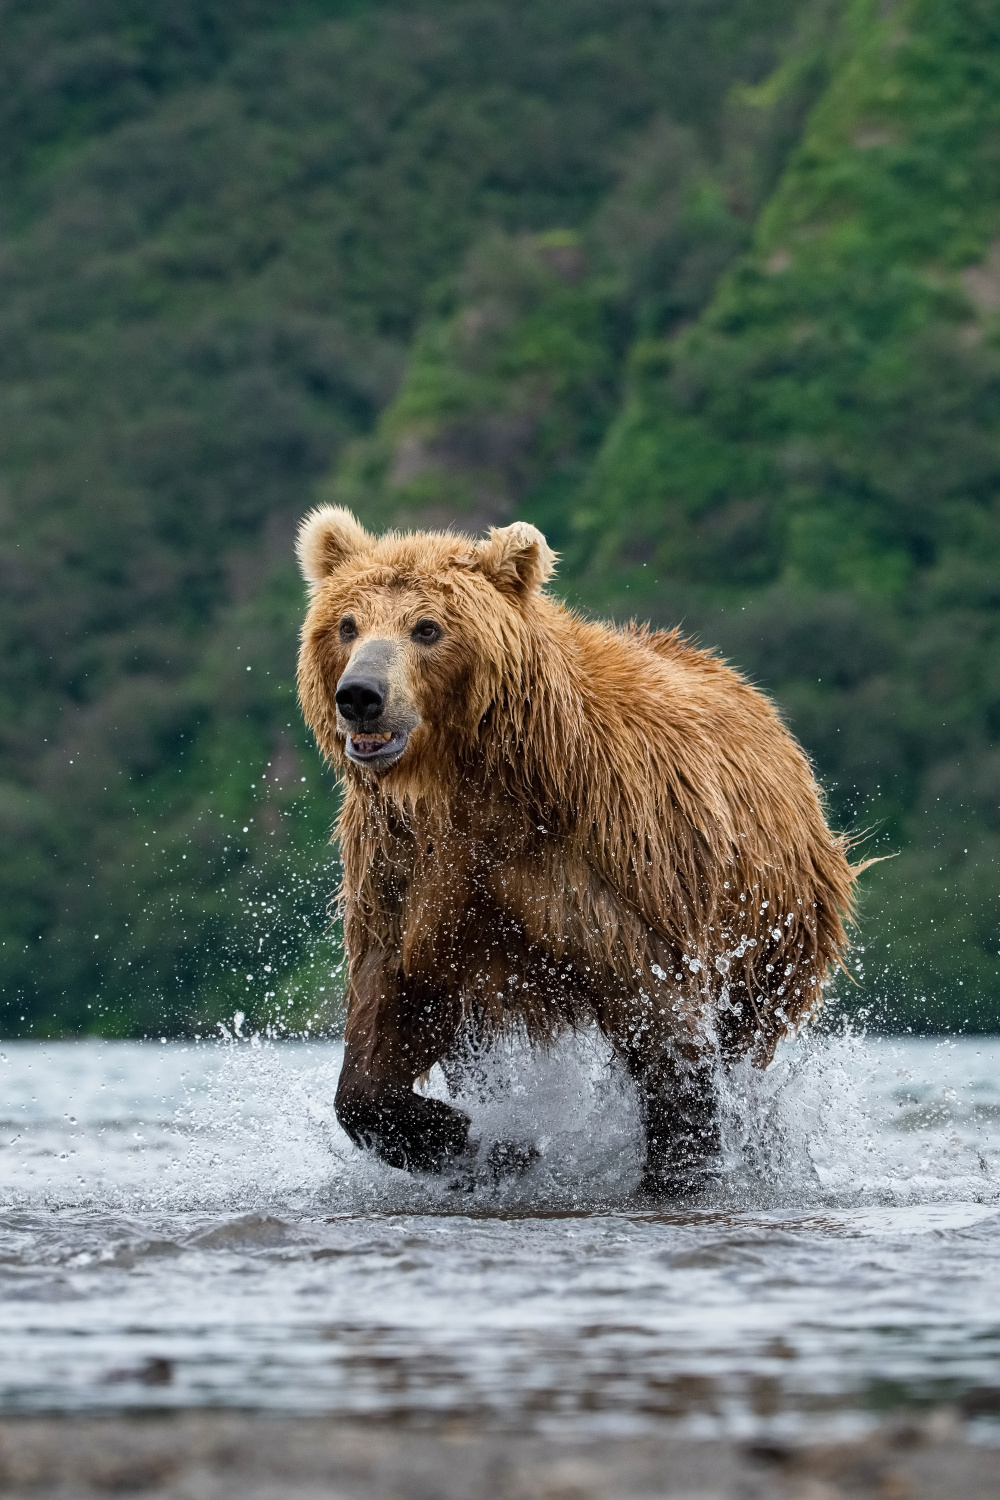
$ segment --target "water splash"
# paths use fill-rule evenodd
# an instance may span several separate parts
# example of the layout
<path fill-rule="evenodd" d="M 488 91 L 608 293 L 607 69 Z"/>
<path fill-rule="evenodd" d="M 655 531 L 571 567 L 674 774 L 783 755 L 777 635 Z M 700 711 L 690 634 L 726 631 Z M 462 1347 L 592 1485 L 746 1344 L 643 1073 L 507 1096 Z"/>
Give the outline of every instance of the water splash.
<path fill-rule="evenodd" d="M 746 1433 L 868 1410 L 889 1391 L 896 1402 L 992 1400 L 1000 1341 L 994 1312 L 1000 1292 L 997 1127 L 1000 1116 L 997 1042 L 896 1042 L 810 1035 L 786 1046 L 765 1075 L 740 1066 L 722 1080 L 723 1173 L 713 1193 L 688 1204 L 634 1207 L 642 1144 L 635 1098 L 598 1035 L 585 1033 L 543 1053 L 509 1044 L 480 1059 L 464 1090 L 478 1137 L 534 1142 L 541 1158 L 522 1179 L 468 1193 L 388 1169 L 349 1145 L 332 1113 L 341 1050 L 334 1044 L 285 1045 L 250 1039 L 209 1045 L 17 1044 L 0 1052 L 0 1408 L 227 1404 L 376 1415 L 424 1422 L 441 1413 L 526 1426 L 582 1422 L 589 1430 L 641 1430 L 666 1420 Z"/>
<path fill-rule="evenodd" d="M 0 1087 L 23 1102 L 1 1125 L 0 1198 L 11 1206 L 98 1207 L 145 1211 L 281 1210 L 337 1212 L 549 1213 L 604 1210 L 634 1206 L 643 1155 L 639 1113 L 632 1087 L 596 1030 L 539 1049 L 507 1040 L 479 1056 L 456 1101 L 470 1114 L 483 1154 L 495 1140 L 537 1146 L 540 1158 L 524 1177 L 495 1185 L 480 1179 L 472 1192 L 457 1176 L 413 1177 L 384 1166 L 350 1145 L 332 1110 L 342 1051 L 336 1043 L 286 1044 L 255 1038 L 197 1045 L 76 1044 L 70 1073 L 52 1062 L 66 1058 L 65 1044 L 14 1044 L 0 1063 Z M 724 1154 L 719 1182 L 694 1205 L 737 1211 L 1000 1200 L 1000 1093 L 988 1043 L 911 1043 L 806 1033 L 783 1046 L 766 1073 L 743 1063 L 718 1076 Z M 428 1092 L 450 1098 L 442 1070 L 434 1069 Z"/>

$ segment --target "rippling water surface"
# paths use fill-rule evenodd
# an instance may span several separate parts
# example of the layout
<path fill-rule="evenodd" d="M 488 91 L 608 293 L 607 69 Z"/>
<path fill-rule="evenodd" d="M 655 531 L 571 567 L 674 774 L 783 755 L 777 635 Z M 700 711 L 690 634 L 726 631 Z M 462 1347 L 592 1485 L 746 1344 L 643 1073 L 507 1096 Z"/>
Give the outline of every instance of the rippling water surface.
<path fill-rule="evenodd" d="M 754 1431 L 864 1423 L 872 1414 L 907 1403 L 951 1402 L 984 1425 L 1000 1419 L 1000 1043 L 995 1039 L 906 1042 L 808 1038 L 791 1045 L 767 1075 L 739 1074 L 726 1085 L 724 1182 L 708 1198 L 658 1209 L 631 1206 L 639 1165 L 636 1107 L 595 1037 L 569 1042 L 545 1057 L 504 1052 L 468 1104 L 482 1137 L 533 1140 L 541 1159 L 518 1184 L 472 1190 L 410 1178 L 360 1157 L 336 1126 L 331 1107 L 341 1053 L 335 1044 L 6 1043 L 0 1049 L 0 1406 L 7 1411 L 208 1404 L 424 1421 L 445 1416 L 528 1427 L 629 1431 L 673 1420 L 699 1431 Z"/>

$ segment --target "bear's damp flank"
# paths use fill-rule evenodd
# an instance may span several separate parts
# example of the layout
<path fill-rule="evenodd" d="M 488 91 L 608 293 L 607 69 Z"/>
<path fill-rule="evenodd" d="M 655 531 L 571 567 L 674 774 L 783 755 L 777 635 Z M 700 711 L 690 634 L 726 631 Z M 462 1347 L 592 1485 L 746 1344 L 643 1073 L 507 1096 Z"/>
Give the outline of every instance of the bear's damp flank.
<path fill-rule="evenodd" d="M 845 840 L 831 835 L 807 760 L 767 699 L 720 659 L 671 632 L 588 623 L 542 591 L 556 560 L 540 532 L 520 521 L 477 542 L 451 533 L 369 535 L 347 511 L 323 506 L 303 522 L 297 550 L 310 591 L 299 660 L 299 697 L 320 749 L 344 778 L 344 798 L 336 829 L 343 860 L 342 903 L 350 971 L 344 1060 L 336 1103 L 338 1115 L 354 1142 L 409 1170 L 440 1170 L 471 1152 L 468 1118 L 453 1106 L 413 1091 L 435 1062 L 454 1072 L 470 1047 L 515 1031 L 542 1045 L 566 1029 L 597 1023 L 635 1086 L 646 1134 L 646 1187 L 663 1195 L 688 1191 L 706 1179 L 718 1155 L 716 1068 L 744 1057 L 766 1067 L 779 1040 L 815 1011 L 832 968 L 843 963 L 854 880 Z M 496 1159 L 529 1161 L 514 1150 Z"/>

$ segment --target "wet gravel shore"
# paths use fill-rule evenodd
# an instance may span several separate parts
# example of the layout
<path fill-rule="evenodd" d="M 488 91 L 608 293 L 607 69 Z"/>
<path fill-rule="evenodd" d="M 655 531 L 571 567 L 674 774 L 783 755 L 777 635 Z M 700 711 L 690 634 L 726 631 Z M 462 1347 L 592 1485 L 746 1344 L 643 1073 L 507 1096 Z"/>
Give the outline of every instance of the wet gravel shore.
<path fill-rule="evenodd" d="M 948 1412 L 919 1422 L 890 1425 L 862 1441 L 790 1446 L 658 1437 L 594 1441 L 487 1433 L 459 1424 L 432 1433 L 367 1424 L 201 1411 L 164 1415 L 0 1419 L 0 1494 L 7 1500 L 75 1500 L 110 1495 L 158 1500 L 517 1500 L 831 1500 L 989 1500 L 1000 1496 L 1000 1450 L 968 1442 Z"/>

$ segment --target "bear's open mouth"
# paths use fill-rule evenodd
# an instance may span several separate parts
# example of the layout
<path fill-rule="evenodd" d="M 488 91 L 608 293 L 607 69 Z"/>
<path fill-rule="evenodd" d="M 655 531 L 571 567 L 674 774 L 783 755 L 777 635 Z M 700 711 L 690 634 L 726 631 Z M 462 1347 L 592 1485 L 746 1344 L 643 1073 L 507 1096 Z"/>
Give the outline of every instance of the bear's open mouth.
<path fill-rule="evenodd" d="M 349 733 L 346 742 L 346 753 L 349 759 L 358 764 L 374 764 L 383 766 L 397 759 L 404 752 L 409 736 L 408 731 L 379 732 L 368 731 Z"/>

